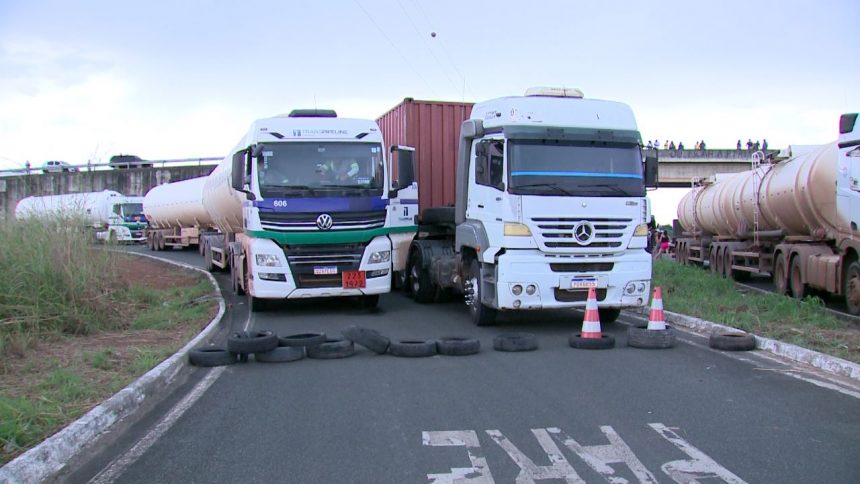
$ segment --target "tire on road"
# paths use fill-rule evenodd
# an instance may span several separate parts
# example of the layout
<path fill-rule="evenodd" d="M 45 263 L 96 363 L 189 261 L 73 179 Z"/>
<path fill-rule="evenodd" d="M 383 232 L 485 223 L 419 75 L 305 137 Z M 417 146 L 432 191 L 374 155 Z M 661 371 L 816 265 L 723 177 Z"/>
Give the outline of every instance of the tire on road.
<path fill-rule="evenodd" d="M 502 333 L 494 337 L 493 344 L 494 350 L 499 351 L 513 352 L 526 351 L 533 351 L 538 349 L 538 341 L 536 335 L 529 333 Z"/>
<path fill-rule="evenodd" d="M 194 349 L 189 352 L 189 361 L 191 365 L 202 367 L 212 367 L 232 364 L 236 362 L 236 356 L 223 347 L 207 347 Z"/>
<path fill-rule="evenodd" d="M 664 349 L 673 347 L 675 343 L 675 336 L 674 331 L 671 327 L 667 326 L 665 330 L 648 330 L 646 325 L 632 326 L 628 328 L 628 346 L 643 349 Z"/>
<path fill-rule="evenodd" d="M 321 359 L 332 359 L 345 358 L 351 356 L 355 353 L 353 341 L 342 338 L 327 338 L 324 343 L 306 347 L 306 353 L 308 358 Z"/>
<path fill-rule="evenodd" d="M 427 357 L 437 355 L 437 346 L 435 341 L 409 340 L 396 341 L 391 341 L 388 352 L 394 356 L 403 357 Z"/>
<path fill-rule="evenodd" d="M 258 352 L 254 354 L 255 358 L 255 361 L 268 363 L 287 362 L 297 361 L 303 358 L 305 354 L 304 347 L 277 347 L 272 350 L 265 352 Z"/>
<path fill-rule="evenodd" d="M 390 339 L 379 332 L 372 329 L 355 326 L 351 326 L 342 331 L 343 336 L 354 343 L 362 346 L 378 354 L 385 354 L 389 347 L 390 343 Z"/>
<path fill-rule="evenodd" d="M 719 350 L 728 351 L 747 351 L 754 350 L 756 344 L 754 335 L 748 333 L 732 332 L 713 332 L 709 339 L 709 347 Z"/>
<path fill-rule="evenodd" d="M 476 354 L 480 352 L 480 342 L 477 338 L 457 337 L 443 337 L 436 341 L 437 351 L 440 354 L 450 356 L 462 356 Z"/>
<path fill-rule="evenodd" d="M 611 335 L 603 333 L 600 338 L 583 338 L 581 333 L 574 333 L 569 336 L 569 344 L 572 348 L 581 349 L 591 349 L 595 350 L 604 349 L 610 349 L 615 347 L 615 338 Z"/>
<path fill-rule="evenodd" d="M 326 342 L 326 333 L 301 333 L 299 334 L 295 334 L 279 337 L 278 338 L 278 345 L 281 346 L 305 347 L 318 345 Z"/>
<path fill-rule="evenodd" d="M 233 333 L 227 340 L 227 348 L 230 352 L 242 355 L 246 355 L 252 353 L 258 353 L 270 351 L 278 346 L 278 338 L 272 331 L 254 331 L 248 332 L 246 331 Z"/>

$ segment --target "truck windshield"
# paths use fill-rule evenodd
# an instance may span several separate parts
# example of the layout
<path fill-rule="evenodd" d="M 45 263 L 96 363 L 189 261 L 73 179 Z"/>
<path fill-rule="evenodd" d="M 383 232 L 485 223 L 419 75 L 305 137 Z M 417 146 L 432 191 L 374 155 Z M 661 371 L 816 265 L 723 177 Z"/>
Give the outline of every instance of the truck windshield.
<path fill-rule="evenodd" d="M 380 143 L 340 142 L 291 142 L 287 143 L 266 143 L 257 164 L 261 195 L 265 198 L 277 197 L 382 196 L 384 181 L 383 153 Z"/>
<path fill-rule="evenodd" d="M 629 143 L 616 143 L 596 141 L 524 140 L 510 140 L 508 147 L 510 192 L 515 194 L 622 197 L 645 197 L 645 189 L 643 181 L 641 152 L 638 145 Z"/>
<path fill-rule="evenodd" d="M 126 217 L 126 216 L 143 214 L 143 203 L 125 203 L 121 204 L 115 205 L 114 210 L 117 214 Z"/>

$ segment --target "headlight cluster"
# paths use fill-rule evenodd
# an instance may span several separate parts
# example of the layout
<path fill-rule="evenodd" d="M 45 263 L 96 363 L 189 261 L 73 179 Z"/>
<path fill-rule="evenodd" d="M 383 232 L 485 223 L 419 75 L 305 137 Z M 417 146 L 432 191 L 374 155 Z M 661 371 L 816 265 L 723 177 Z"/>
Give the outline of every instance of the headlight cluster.
<path fill-rule="evenodd" d="M 523 284 L 514 284 L 511 288 L 511 293 L 515 296 L 520 296 L 523 292 L 525 290 L 525 293 L 530 296 L 536 294 L 536 285 L 530 284 L 525 285 L 525 289 Z"/>
<path fill-rule="evenodd" d="M 274 267 L 280 267 L 281 264 L 277 256 L 272 254 L 255 254 L 256 262 L 257 266 Z"/>
<path fill-rule="evenodd" d="M 390 260 L 390 250 L 380 251 L 371 253 L 368 263 L 373 264 L 387 262 Z"/>
<path fill-rule="evenodd" d="M 624 293 L 628 296 L 644 294 L 647 290 L 649 285 L 648 281 L 631 281 L 625 286 Z"/>

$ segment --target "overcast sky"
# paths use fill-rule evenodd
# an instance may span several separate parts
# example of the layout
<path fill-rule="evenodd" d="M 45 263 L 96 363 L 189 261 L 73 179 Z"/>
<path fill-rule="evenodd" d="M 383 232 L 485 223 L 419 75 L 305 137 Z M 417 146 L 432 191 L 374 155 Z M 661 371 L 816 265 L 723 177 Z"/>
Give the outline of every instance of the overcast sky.
<path fill-rule="evenodd" d="M 588 97 L 621 101 L 632 106 L 644 139 L 671 139 L 689 146 L 704 138 L 709 147 L 733 147 L 738 138 L 767 138 L 771 147 L 829 142 L 836 138 L 839 114 L 860 110 L 860 1 L 842 1 L 571 1 L 353 0 L 301 2 L 286 1 L 88 1 L 0 0 L 0 170 L 57 159 L 73 163 L 100 162 L 117 153 L 132 153 L 148 159 L 224 156 L 253 120 L 302 107 L 335 108 L 341 116 L 375 118 L 405 98 L 476 101 L 521 93 L 531 85 L 580 87 Z"/>

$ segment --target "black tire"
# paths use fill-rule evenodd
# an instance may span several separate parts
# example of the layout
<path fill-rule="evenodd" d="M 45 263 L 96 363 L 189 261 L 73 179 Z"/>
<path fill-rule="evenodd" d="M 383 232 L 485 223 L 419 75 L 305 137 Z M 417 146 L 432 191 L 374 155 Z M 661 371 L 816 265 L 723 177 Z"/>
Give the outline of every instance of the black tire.
<path fill-rule="evenodd" d="M 396 342 L 391 342 L 388 350 L 390 354 L 400 357 L 427 357 L 437 355 L 437 346 L 435 341 L 405 340 Z"/>
<path fill-rule="evenodd" d="M 189 363 L 195 366 L 206 367 L 211 367 L 229 365 L 236 362 L 236 358 L 235 354 L 231 353 L 227 350 L 221 347 L 209 347 L 194 349 L 189 352 Z"/>
<path fill-rule="evenodd" d="M 455 222 L 455 212 L 454 207 L 431 207 L 423 210 L 421 214 L 421 221 L 425 224 L 440 224 L 453 225 Z"/>
<path fill-rule="evenodd" d="M 469 276 L 471 283 L 471 302 L 467 304 L 469 308 L 473 323 L 477 326 L 487 326 L 496 325 L 497 310 L 482 304 L 482 282 L 483 278 L 481 266 L 477 259 L 471 259 Z"/>
<path fill-rule="evenodd" d="M 719 350 L 728 351 L 747 351 L 755 349 L 755 339 L 754 335 L 747 333 L 724 333 L 716 332 L 711 335 L 709 339 L 709 347 Z"/>
<path fill-rule="evenodd" d="M 436 291 L 431 281 L 428 270 L 422 266 L 422 257 L 420 251 L 416 250 L 410 258 L 410 262 L 408 266 L 409 276 L 410 292 L 414 300 L 418 303 L 429 303 L 434 301 Z"/>
<path fill-rule="evenodd" d="M 370 310 L 371 309 L 375 309 L 378 305 L 380 297 L 379 293 L 374 295 L 369 295 L 361 296 L 361 304 L 362 308 Z"/>
<path fill-rule="evenodd" d="M 789 279 L 790 277 L 790 288 L 792 296 L 797 299 L 802 300 L 807 294 L 807 285 L 802 282 L 801 257 L 802 256 L 798 255 L 792 259 L 790 266 Z"/>
<path fill-rule="evenodd" d="M 580 333 L 574 333 L 569 336 L 568 342 L 570 346 L 577 349 L 610 349 L 615 347 L 615 340 L 614 336 L 607 334 L 601 334 L 601 338 L 582 338 Z"/>
<path fill-rule="evenodd" d="M 157 239 L 157 250 L 159 251 L 163 251 L 166 249 L 166 245 L 165 240 L 163 234 L 159 233 Z"/>
<path fill-rule="evenodd" d="M 325 333 L 302 333 L 298 334 L 294 334 L 281 337 L 278 338 L 278 346 L 299 347 L 306 347 L 318 345 L 326 342 L 327 338 Z"/>
<path fill-rule="evenodd" d="M 846 307 L 849 313 L 855 315 L 860 314 L 860 262 L 856 261 L 852 261 L 845 270 L 843 281 L 843 293 L 845 296 Z"/>
<path fill-rule="evenodd" d="M 237 271 L 235 265 L 232 261 L 233 261 L 233 257 L 231 256 L 229 267 L 230 267 L 230 273 L 231 283 L 233 290 L 234 294 L 240 296 L 245 295 L 245 291 L 239 281 Z"/>
<path fill-rule="evenodd" d="M 342 338 L 327 338 L 325 342 L 317 345 L 306 347 L 306 353 L 308 358 L 321 359 L 334 359 L 345 358 L 353 355 L 355 351 L 353 342 Z"/>
<path fill-rule="evenodd" d="M 255 361 L 268 363 L 287 362 L 297 361 L 303 358 L 305 354 L 304 348 L 298 347 L 277 347 L 272 350 L 265 352 L 254 353 Z"/>
<path fill-rule="evenodd" d="M 480 341 L 474 338 L 458 337 L 441 337 L 437 342 L 437 352 L 440 354 L 450 356 L 462 356 L 476 354 L 480 352 Z"/>
<path fill-rule="evenodd" d="M 536 335 L 529 333 L 503 333 L 494 337 L 493 342 L 493 348 L 497 351 L 513 352 L 526 351 L 533 351 L 538 349 L 538 341 Z"/>
<path fill-rule="evenodd" d="M 262 331 L 244 332 L 233 333 L 227 340 L 227 347 L 228 351 L 238 354 L 260 353 L 272 350 L 278 346 L 278 340 L 277 335 L 270 331 Z"/>
<path fill-rule="evenodd" d="M 675 343 L 675 334 L 671 327 L 667 326 L 665 330 L 648 330 L 645 324 L 640 326 L 632 326 L 628 328 L 628 346 L 643 349 L 664 349 L 673 347 Z"/>
<path fill-rule="evenodd" d="M 774 263 L 773 282 L 776 294 L 787 295 L 789 285 L 788 280 L 788 274 L 787 265 L 784 254 L 780 253 L 776 258 Z"/>
<path fill-rule="evenodd" d="M 608 307 L 604 308 L 598 308 L 598 313 L 601 325 L 609 325 L 615 323 L 619 317 L 621 313 L 621 308 L 611 308 Z"/>
<path fill-rule="evenodd" d="M 377 331 L 372 329 L 355 326 L 350 326 L 342 332 L 343 336 L 354 343 L 362 346 L 378 354 L 386 354 L 390 344 L 390 339 L 386 337 Z"/>

